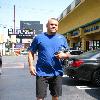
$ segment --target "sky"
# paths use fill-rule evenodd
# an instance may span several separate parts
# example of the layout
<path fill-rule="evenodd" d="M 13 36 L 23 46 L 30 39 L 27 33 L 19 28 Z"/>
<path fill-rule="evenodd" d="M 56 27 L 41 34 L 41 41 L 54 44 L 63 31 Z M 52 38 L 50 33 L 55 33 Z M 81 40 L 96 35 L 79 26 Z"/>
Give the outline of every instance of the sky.
<path fill-rule="evenodd" d="M 15 6 L 15 25 L 17 30 L 20 26 L 20 21 L 40 21 L 41 24 L 43 24 L 43 29 L 45 32 L 46 28 L 46 23 L 48 19 L 49 18 L 53 17 L 58 18 L 63 11 L 75 0 L 0 0 L 0 29 L 3 28 L 7 29 L 9 28 L 13 28 L 14 24 L 13 19 L 14 21 L 14 4 Z"/>

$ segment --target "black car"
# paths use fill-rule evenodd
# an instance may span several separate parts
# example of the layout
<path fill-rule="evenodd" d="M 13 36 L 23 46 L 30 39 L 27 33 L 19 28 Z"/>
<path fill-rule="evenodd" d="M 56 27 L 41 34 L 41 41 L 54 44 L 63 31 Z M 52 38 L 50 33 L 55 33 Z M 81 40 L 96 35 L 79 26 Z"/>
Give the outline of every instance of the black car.
<path fill-rule="evenodd" d="M 75 50 L 77 49 L 70 48 L 69 50 L 65 50 L 65 52 L 69 52 L 71 55 L 72 56 L 74 57 L 79 55 L 85 52 L 81 50 Z M 64 76 L 66 73 L 66 67 L 68 64 L 68 59 L 64 60 L 63 59 L 63 64 L 64 72 Z"/>
<path fill-rule="evenodd" d="M 68 66 L 67 64 L 66 67 L 65 74 L 70 77 L 73 78 L 80 80 L 84 80 L 94 82 L 92 83 L 96 83 L 96 85 L 100 86 L 100 49 L 96 49 L 98 50 L 94 50 L 85 52 L 84 53 L 74 57 L 70 58 L 68 62 Z"/>

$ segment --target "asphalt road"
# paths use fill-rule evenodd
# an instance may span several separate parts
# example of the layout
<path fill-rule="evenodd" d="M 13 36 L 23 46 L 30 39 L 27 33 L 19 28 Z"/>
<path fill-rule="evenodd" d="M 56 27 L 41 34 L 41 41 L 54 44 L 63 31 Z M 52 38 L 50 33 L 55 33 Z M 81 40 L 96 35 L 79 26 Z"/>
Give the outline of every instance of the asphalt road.
<path fill-rule="evenodd" d="M 2 75 L 0 77 L 0 100 L 36 100 L 35 93 L 35 77 L 32 77 L 29 73 L 28 69 L 27 56 L 3 56 L 3 60 Z M 100 88 L 98 87 L 93 86 L 91 83 L 87 82 L 80 81 L 74 80 L 71 79 L 66 76 L 64 76 L 63 79 L 63 93 L 62 97 L 59 98 L 59 100 L 100 100 Z M 48 89 L 48 94 L 46 99 L 44 100 L 51 100 L 51 97 Z"/>

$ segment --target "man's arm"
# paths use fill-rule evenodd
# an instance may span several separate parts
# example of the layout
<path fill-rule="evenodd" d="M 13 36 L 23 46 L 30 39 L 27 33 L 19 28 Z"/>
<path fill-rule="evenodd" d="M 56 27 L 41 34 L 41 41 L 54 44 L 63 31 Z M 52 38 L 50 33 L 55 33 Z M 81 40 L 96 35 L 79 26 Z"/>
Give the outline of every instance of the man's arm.
<path fill-rule="evenodd" d="M 36 69 L 33 65 L 34 58 L 34 54 L 30 51 L 28 53 L 28 58 L 29 70 L 32 76 L 33 74 L 35 77 L 36 73 Z"/>

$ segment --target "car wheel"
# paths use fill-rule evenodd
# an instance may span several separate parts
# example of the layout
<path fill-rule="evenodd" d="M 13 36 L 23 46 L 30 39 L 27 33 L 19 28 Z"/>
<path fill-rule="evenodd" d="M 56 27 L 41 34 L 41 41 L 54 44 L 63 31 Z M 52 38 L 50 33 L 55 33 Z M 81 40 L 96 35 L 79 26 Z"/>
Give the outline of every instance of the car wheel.
<path fill-rule="evenodd" d="M 100 70 L 96 71 L 95 71 L 93 75 L 93 83 L 94 83 L 98 86 L 100 86 Z"/>

